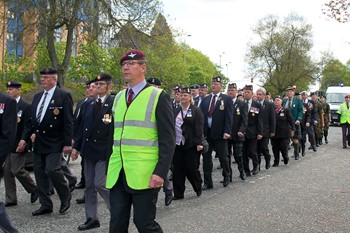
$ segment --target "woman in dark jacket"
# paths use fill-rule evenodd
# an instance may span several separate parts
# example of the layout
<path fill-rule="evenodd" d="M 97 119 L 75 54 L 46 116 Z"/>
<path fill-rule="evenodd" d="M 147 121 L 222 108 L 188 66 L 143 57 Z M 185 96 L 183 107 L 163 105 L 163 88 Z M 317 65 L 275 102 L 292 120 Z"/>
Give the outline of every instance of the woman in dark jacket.
<path fill-rule="evenodd" d="M 294 125 L 292 117 L 289 108 L 283 108 L 282 104 L 282 100 L 280 96 L 276 96 L 274 100 L 275 109 L 276 117 L 276 126 L 275 135 L 271 139 L 272 148 L 274 156 L 274 160 L 273 167 L 277 167 L 279 165 L 280 157 L 280 151 L 283 158 L 284 164 L 288 164 L 289 159 L 288 154 L 288 146 L 291 135 L 293 136 L 294 132 Z"/>
<path fill-rule="evenodd" d="M 175 110 L 176 147 L 173 158 L 173 180 L 174 200 L 183 199 L 185 190 L 185 179 L 188 179 L 197 195 L 200 196 L 202 192 L 202 178 L 199 170 L 200 158 L 200 151 L 204 149 L 202 144 L 203 134 L 203 116 L 201 111 L 197 106 L 193 105 L 193 101 L 190 92 L 190 88 L 181 88 L 181 106 Z"/>

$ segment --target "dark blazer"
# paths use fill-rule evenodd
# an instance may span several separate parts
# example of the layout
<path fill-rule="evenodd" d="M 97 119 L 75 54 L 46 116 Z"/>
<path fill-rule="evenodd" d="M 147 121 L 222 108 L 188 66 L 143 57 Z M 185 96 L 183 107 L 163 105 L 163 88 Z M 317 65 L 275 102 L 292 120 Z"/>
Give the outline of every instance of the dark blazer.
<path fill-rule="evenodd" d="M 257 135 L 263 135 L 263 115 L 261 111 L 261 104 L 253 100 L 252 99 L 252 103 L 250 109 L 248 109 L 248 124 L 246 134 L 246 138 L 249 139 L 257 138 Z"/>
<path fill-rule="evenodd" d="M 303 109 L 302 105 L 302 101 L 298 98 L 297 97 L 293 97 L 292 101 L 292 105 L 290 109 L 291 114 L 293 118 L 294 122 L 298 120 L 300 122 L 302 121 Z M 282 105 L 285 109 L 288 103 L 288 99 L 283 99 Z"/>
<path fill-rule="evenodd" d="M 203 132 L 205 137 L 210 136 L 210 139 L 215 140 L 223 140 L 223 134 L 225 133 L 230 134 L 232 127 L 233 109 L 232 98 L 224 94 L 220 93 L 217 99 L 216 103 L 212 117 L 212 122 L 210 135 L 208 135 L 208 113 L 212 96 L 210 95 L 206 96 L 202 101 L 200 105 L 200 110 L 201 108 L 204 118 L 204 128 Z"/>
<path fill-rule="evenodd" d="M 275 133 L 276 125 L 276 120 L 275 107 L 273 103 L 265 100 L 264 99 L 262 107 L 263 125 L 263 137 L 269 138 L 270 137 L 270 133 Z"/>
<path fill-rule="evenodd" d="M 81 108 L 84 103 L 88 100 L 88 98 L 84 98 L 77 103 L 73 116 L 74 120 L 73 136 L 74 140 L 75 140 L 77 132 L 78 128 L 79 129 L 81 117 L 80 119 L 79 117 L 81 113 Z"/>
<path fill-rule="evenodd" d="M 306 127 L 306 123 L 309 123 L 311 125 L 314 123 L 312 122 L 311 121 L 311 117 L 312 113 L 311 115 L 312 109 L 314 112 L 314 109 L 312 103 L 308 102 L 308 103 L 303 102 L 303 116 L 302 121 L 301 123 L 302 127 Z"/>
<path fill-rule="evenodd" d="M 112 111 L 113 99 L 109 94 L 105 99 L 105 100 L 95 118 L 94 116 L 94 106 L 96 102 L 96 98 L 87 100 L 81 108 L 81 112 L 78 118 L 81 122 L 75 138 L 74 148 L 80 151 L 81 156 L 89 160 L 96 161 L 103 161 L 107 159 L 110 155 L 112 151 L 112 144 L 110 140 L 113 136 L 113 131 L 114 129 Z"/>
<path fill-rule="evenodd" d="M 294 131 L 294 122 L 293 120 L 289 109 L 285 109 L 282 107 L 279 111 L 275 113 L 276 117 L 276 127 L 275 136 L 271 138 L 273 139 L 290 138 L 291 136 L 291 130 Z"/>
<path fill-rule="evenodd" d="M 2 166 L 7 156 L 10 152 L 15 139 L 17 128 L 17 104 L 16 100 L 9 96 L 2 93 L 0 93 L 0 149 L 0 169 L 2 171 Z M 2 173 L 0 170 L 0 177 Z"/>
<path fill-rule="evenodd" d="M 43 118 L 42 122 L 39 124 L 36 119 L 37 108 L 44 91 L 38 93 L 34 96 L 31 108 L 31 127 L 26 127 L 23 139 L 27 141 L 32 133 L 35 133 L 36 137 L 34 144 L 34 152 L 38 154 L 45 154 L 58 153 L 62 152 L 64 146 L 71 146 L 73 133 L 73 102 L 71 94 L 60 88 L 56 87 Z"/>
<path fill-rule="evenodd" d="M 183 118 L 184 121 L 181 127 L 183 136 L 185 137 L 185 140 L 184 149 L 189 149 L 198 145 L 204 145 L 202 144 L 203 132 L 203 115 L 201 111 L 198 107 L 194 105 L 190 105 L 189 109 L 184 119 Z M 176 109 L 175 114 L 175 119 L 181 110 L 181 107 Z M 191 110 L 191 114 L 189 114 L 190 109 Z"/>
<path fill-rule="evenodd" d="M 233 121 L 231 135 L 231 139 L 234 141 L 244 141 L 246 137 L 240 137 L 238 136 L 238 132 L 245 134 L 247 129 L 248 119 L 248 104 L 236 98 L 236 100 L 234 104 L 233 105 Z"/>
<path fill-rule="evenodd" d="M 310 115 L 310 125 L 314 125 L 314 121 L 318 120 L 317 119 L 316 105 L 314 101 L 312 100 L 308 100 L 306 104 L 307 104 L 307 108 L 309 109 Z M 305 106 L 305 102 L 303 100 L 303 106 Z"/>
<path fill-rule="evenodd" d="M 30 119 L 30 105 L 21 98 L 17 104 L 18 109 L 17 112 L 17 131 L 14 143 L 11 150 L 12 153 L 16 153 L 16 150 L 19 142 L 22 138 L 24 133 L 24 127 L 30 125 L 31 120 Z"/>
<path fill-rule="evenodd" d="M 198 106 L 199 100 L 200 100 L 200 96 L 199 95 L 193 98 L 194 102 L 194 105 L 197 106 Z"/>

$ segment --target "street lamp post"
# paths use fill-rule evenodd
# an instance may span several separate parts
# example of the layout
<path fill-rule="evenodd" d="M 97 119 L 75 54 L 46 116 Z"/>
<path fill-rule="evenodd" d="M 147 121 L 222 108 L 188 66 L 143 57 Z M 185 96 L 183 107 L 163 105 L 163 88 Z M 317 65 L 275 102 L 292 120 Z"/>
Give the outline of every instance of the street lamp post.
<path fill-rule="evenodd" d="M 221 62 L 221 58 L 224 53 L 225 55 L 225 52 L 222 52 L 219 56 L 220 58 L 219 63 L 220 69 L 222 69 Z"/>
<path fill-rule="evenodd" d="M 231 62 L 229 62 L 226 64 L 227 72 L 227 78 L 229 78 L 229 64 L 231 64 Z"/>
<path fill-rule="evenodd" d="M 192 35 L 188 34 L 187 34 L 184 40 L 184 63 L 186 63 L 186 37 L 190 37 Z"/>

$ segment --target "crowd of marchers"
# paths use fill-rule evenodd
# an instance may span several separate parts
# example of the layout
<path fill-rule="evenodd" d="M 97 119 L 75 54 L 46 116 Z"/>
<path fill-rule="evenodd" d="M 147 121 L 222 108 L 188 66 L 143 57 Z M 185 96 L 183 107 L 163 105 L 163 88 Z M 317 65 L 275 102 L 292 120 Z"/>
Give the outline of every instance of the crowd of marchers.
<path fill-rule="evenodd" d="M 73 103 L 71 94 L 57 86 L 57 70 L 52 68 L 41 69 L 41 83 L 43 90 L 35 95 L 31 104 L 26 103 L 21 97 L 21 83 L 14 81 L 6 83 L 7 94 L 17 101 L 15 138 L 5 162 L 1 161 L 5 185 L 5 207 L 18 205 L 15 177 L 30 195 L 30 203 L 40 200 L 40 208 L 32 212 L 33 217 L 53 213 L 53 203 L 50 196 L 57 192 L 61 202 L 59 212 L 63 215 L 71 206 L 71 192 L 76 188 L 85 189 L 84 196 L 75 200 L 79 204 L 85 204 L 86 222 L 78 226 L 78 230 L 87 230 L 100 227 L 97 210 L 97 192 L 102 197 L 111 215 L 110 232 L 127 232 L 130 214 L 130 206 L 134 205 L 134 221 L 139 231 L 150 228 L 157 232 L 163 232 L 155 220 L 155 214 L 158 191 L 162 187 L 165 194 L 165 206 L 171 205 L 172 201 L 184 199 L 186 177 L 197 196 L 201 196 L 203 191 L 215 188 L 212 176 L 213 168 L 213 157 L 219 159 L 223 177 L 221 182 L 224 187 L 232 184 L 233 164 L 236 163 L 241 180 L 257 175 L 261 170 L 288 164 L 291 158 L 298 160 L 307 154 L 312 154 L 317 151 L 317 147 L 328 143 L 328 132 L 330 120 L 330 108 L 325 97 L 303 91 L 296 94 L 296 86 L 288 87 L 284 96 L 277 95 L 273 97 L 262 87 L 254 90 L 252 85 L 246 85 L 242 90 L 238 89 L 236 83 L 228 83 L 225 94 L 222 77 L 217 76 L 212 78 L 210 94 L 208 84 L 194 84 L 189 86 L 175 85 L 170 96 L 161 89 L 161 81 L 156 78 L 144 78 L 147 64 L 145 54 L 137 50 L 130 50 L 124 54 L 120 61 L 126 81 L 121 92 L 112 94 L 112 77 L 108 74 L 102 73 L 86 83 L 86 97 L 78 102 L 73 113 Z M 343 134 L 343 148 L 350 146 L 349 133 L 350 123 L 349 94 L 338 111 Z M 70 170 L 63 156 L 70 155 L 73 160 L 82 156 L 80 182 Z M 29 150 L 33 150 L 33 158 L 35 182 L 25 168 L 25 153 Z M 9 113 L 7 102 L 0 102 L 0 117 Z M 10 232 L 17 232 L 10 224 L 0 227 Z M 203 177 L 199 169 L 202 156 Z M 272 154 L 268 151 L 271 142 Z"/>

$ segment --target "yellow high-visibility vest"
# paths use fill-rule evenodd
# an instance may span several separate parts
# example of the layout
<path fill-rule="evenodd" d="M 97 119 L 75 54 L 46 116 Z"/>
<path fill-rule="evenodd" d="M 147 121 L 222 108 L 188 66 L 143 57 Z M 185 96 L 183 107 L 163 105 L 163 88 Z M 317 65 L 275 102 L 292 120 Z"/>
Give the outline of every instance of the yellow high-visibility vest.
<path fill-rule="evenodd" d="M 339 115 L 340 113 L 340 124 L 349 123 L 350 123 L 350 109 L 347 108 L 346 102 L 345 102 L 341 104 L 337 112 Z"/>
<path fill-rule="evenodd" d="M 149 182 L 158 161 L 158 132 L 156 118 L 156 108 L 161 91 L 163 90 L 150 86 L 142 90 L 133 100 L 129 107 L 127 107 L 125 97 L 125 90 L 119 92 L 115 98 L 113 107 L 114 121 L 114 140 L 113 151 L 109 161 L 107 175 L 106 186 L 109 190 L 116 184 L 122 167 L 125 173 L 127 183 L 130 188 L 137 190 L 149 189 Z"/>

